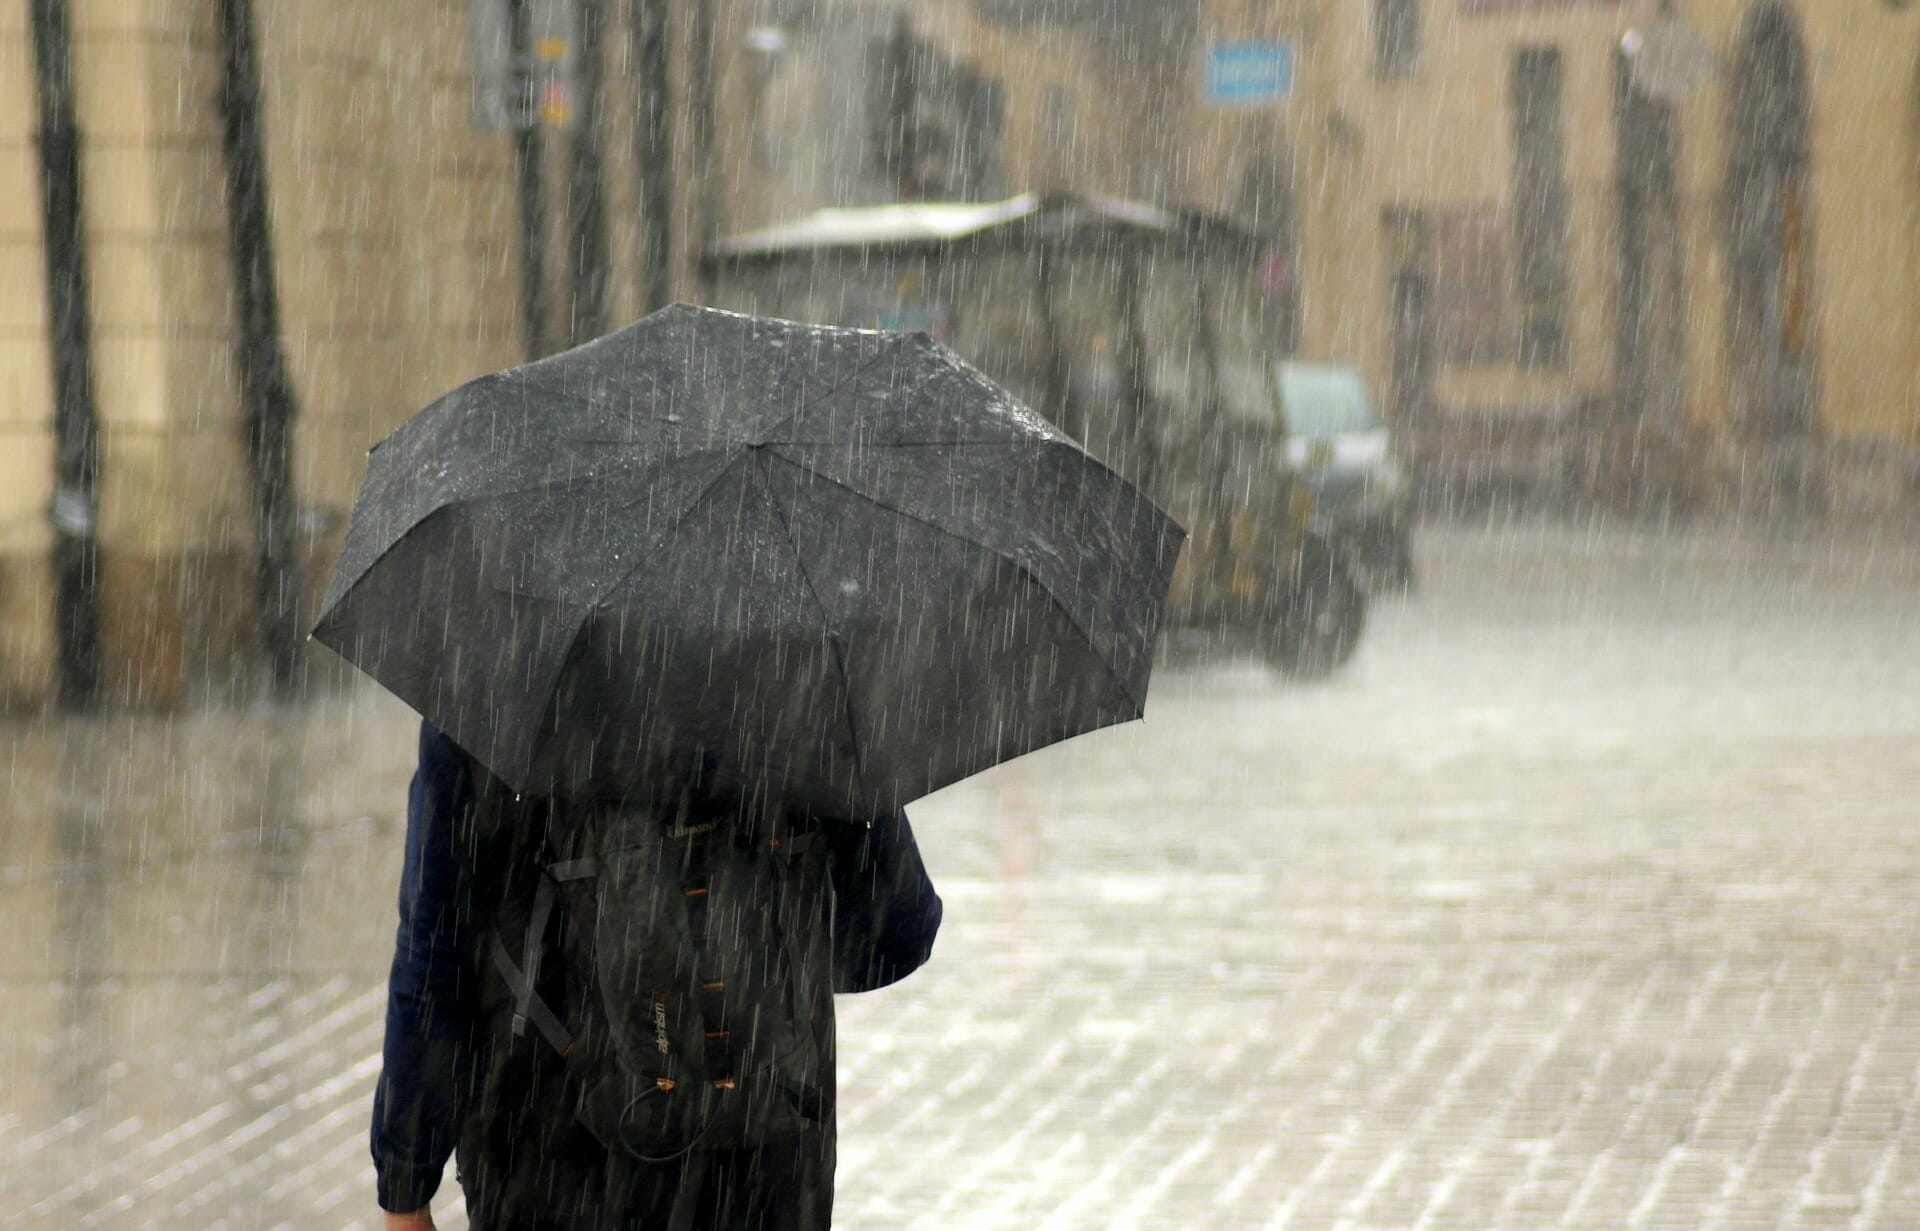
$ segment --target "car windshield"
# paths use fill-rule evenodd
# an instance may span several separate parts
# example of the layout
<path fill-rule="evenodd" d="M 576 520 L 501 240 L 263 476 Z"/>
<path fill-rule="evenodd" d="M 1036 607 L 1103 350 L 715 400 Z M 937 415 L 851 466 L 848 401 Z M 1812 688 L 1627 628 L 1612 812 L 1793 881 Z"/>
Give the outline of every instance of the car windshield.
<path fill-rule="evenodd" d="M 1308 365 L 1284 364 L 1279 367 L 1280 392 L 1289 432 L 1296 437 L 1320 438 L 1367 433 L 1379 429 L 1380 423 L 1358 374 L 1349 369 Z"/>

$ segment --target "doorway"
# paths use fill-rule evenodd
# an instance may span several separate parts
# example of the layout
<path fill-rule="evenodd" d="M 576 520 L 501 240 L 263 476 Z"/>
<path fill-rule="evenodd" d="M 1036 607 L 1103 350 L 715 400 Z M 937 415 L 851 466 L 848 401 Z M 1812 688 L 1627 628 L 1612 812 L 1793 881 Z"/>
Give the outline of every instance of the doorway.
<path fill-rule="evenodd" d="M 1593 477 L 1614 497 L 1634 501 L 1651 497 L 1670 504 L 1682 498 L 1686 487 L 1686 313 L 1683 236 L 1681 231 L 1677 125 L 1673 103 L 1652 97 L 1635 83 L 1629 56 L 1622 50 L 1615 60 L 1616 205 L 1618 287 L 1612 411 L 1602 426 L 1606 439 L 1590 442 L 1597 448 L 1598 472 Z"/>
<path fill-rule="evenodd" d="M 1383 214 L 1384 246 L 1388 256 L 1390 374 L 1388 395 L 1391 418 L 1405 430 L 1417 433 L 1431 426 L 1435 356 L 1435 333 L 1433 315 L 1433 261 L 1426 217 L 1416 209 L 1390 208 Z"/>
<path fill-rule="evenodd" d="M 1799 23 L 1784 0 L 1756 0 L 1744 19 L 1738 40 L 1730 102 L 1726 213 L 1729 272 L 1728 338 L 1734 431 L 1745 441 L 1765 446 L 1783 477 L 1804 488 L 1804 447 L 1816 431 L 1817 373 L 1813 334 L 1814 282 L 1807 53 Z"/>

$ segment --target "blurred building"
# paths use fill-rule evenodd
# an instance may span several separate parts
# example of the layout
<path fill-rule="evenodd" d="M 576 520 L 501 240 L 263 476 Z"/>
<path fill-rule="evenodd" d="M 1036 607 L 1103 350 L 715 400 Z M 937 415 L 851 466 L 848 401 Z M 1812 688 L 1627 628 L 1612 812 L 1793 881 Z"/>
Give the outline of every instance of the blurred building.
<path fill-rule="evenodd" d="M 1167 72 L 1164 6 L 1122 3 L 1119 9 L 1140 15 L 1118 21 L 1113 0 L 913 0 L 761 0 L 750 8 L 768 47 L 750 106 L 758 161 L 737 187 L 752 222 L 784 221 L 822 207 L 872 205 L 901 200 L 993 200 L 1023 191 L 1068 188 L 1155 197 L 1171 195 L 1140 142 L 1164 102 L 1162 91 L 1183 88 L 1187 74 Z"/>
<path fill-rule="evenodd" d="M 268 222 L 261 264 L 273 275 L 278 347 L 291 377 L 291 490 L 298 527 L 292 580 L 310 614 L 362 472 L 365 449 L 410 413 L 460 381 L 622 324 L 669 298 L 700 298 L 697 255 L 720 234 L 819 205 L 919 197 L 992 197 L 1039 181 L 1163 195 L 1129 150 L 1149 95 L 1106 90 L 1130 49 L 1075 28 L 1103 6 L 1059 7 L 1069 29 L 1003 5 L 990 18 L 968 0 L 905 5 L 851 0 L 52 0 L 0 7 L 0 261 L 10 290 L 0 329 L 0 704 L 38 704 L 60 693 L 76 642 L 95 641 L 99 687 L 107 699 L 157 705 L 253 687 L 261 657 L 261 492 L 242 357 L 257 319 L 235 278 L 234 159 L 223 150 L 225 18 L 238 7 L 253 13 Z M 35 43 L 51 11 L 60 11 L 80 209 L 74 246 L 41 213 L 48 125 Z M 532 66 L 526 108 L 541 120 L 536 141 L 488 124 L 487 73 L 480 27 L 516 6 Z M 78 337 L 53 318 L 48 284 L 77 246 L 84 263 Z M 1118 29 L 1159 37 L 1155 6 L 1140 3 Z M 72 395 L 75 362 L 90 376 L 91 398 Z M 76 462 L 75 414 L 95 458 Z M 567 47 L 548 47 L 559 19 Z"/>
<path fill-rule="evenodd" d="M 1526 482 L 1611 500 L 1792 503 L 1861 510 L 1914 503 L 1920 435 L 1920 7 L 1891 0 L 638 0 L 254 0 L 279 331 L 297 404 L 291 451 L 303 585 L 311 604 L 359 480 L 366 446 L 460 380 L 629 321 L 666 297 L 700 298 L 699 255 L 716 237 L 829 206 L 1072 189 L 1225 211 L 1271 234 L 1258 282 L 1275 301 L 1273 349 L 1358 364 L 1444 483 Z M 100 663 L 110 696 L 162 703 L 244 682 L 258 637 L 258 505 L 241 372 L 229 160 L 222 152 L 222 15 L 239 0 L 54 0 L 0 10 L 0 339 L 0 701 L 33 703 L 55 693 L 64 644 L 59 549 L 81 525 L 96 539 Z M 49 299 L 32 13 L 69 9 L 99 472 L 89 500 L 57 499 L 56 335 Z M 531 20 L 567 4 L 598 19 L 573 31 L 565 96 L 528 98 L 544 123 L 536 139 L 483 124 L 472 14 L 514 4 Z"/>
<path fill-rule="evenodd" d="M 771 153 L 748 213 L 764 220 L 912 195 L 975 197 L 1060 186 L 1227 211 L 1273 233 L 1262 279 L 1285 303 L 1275 348 L 1359 364 L 1400 421 L 1435 483 L 1448 488 L 1524 485 L 1563 496 L 1639 504 L 1881 510 L 1915 500 L 1920 439 L 1920 286 L 1920 170 L 1920 10 L 1895 0 L 1213 0 L 1174 5 L 1108 0 L 791 0 L 769 15 L 792 39 L 763 99 Z M 918 183 L 874 171 L 870 98 L 888 63 L 870 50 L 901 31 L 992 100 L 987 172 Z"/>
<path fill-rule="evenodd" d="M 1260 108 L 1202 107 L 1190 112 L 1197 149 L 1181 192 L 1191 201 L 1248 209 L 1247 194 L 1283 200 L 1300 233 L 1302 349 L 1362 365 L 1436 468 L 1457 481 L 1509 478 L 1613 499 L 1881 508 L 1914 500 L 1920 433 L 1920 284 L 1920 131 L 1915 122 L 1920 13 L 1900 0 L 1397 0 L 1280 4 L 1265 0 L 1211 0 L 1204 40 L 1281 42 L 1297 57 L 1297 82 L 1289 100 Z"/>
<path fill-rule="evenodd" d="M 224 14 L 235 0 L 74 0 L 58 5 L 0 5 L 0 265 L 7 293 L 0 310 L 0 704 L 37 704 L 59 691 L 64 600 L 55 567 L 59 535 L 81 530 L 95 539 L 99 679 L 107 699 L 159 704 L 251 685 L 260 654 L 256 491 L 238 353 L 244 337 L 234 278 L 231 162 L 222 152 Z M 744 89 L 745 55 L 713 56 L 709 80 L 692 70 L 701 45 L 739 45 L 728 4 L 673 3 L 662 46 L 672 91 L 664 134 L 676 162 L 712 168 L 668 182 L 663 211 L 644 202 L 641 59 L 650 54 L 633 23 L 647 5 L 600 3 L 598 93 L 605 121 L 593 164 L 598 305 L 583 305 L 575 243 L 584 198 L 575 135 L 557 111 L 529 161 L 538 181 L 542 322 L 530 329 L 516 135 L 478 126 L 468 5 L 454 0 L 279 0 L 253 4 L 279 332 L 297 405 L 291 451 L 299 558 L 294 565 L 310 611 L 362 473 L 365 449 L 409 414 L 459 382 L 565 344 L 577 329 L 632 320 L 658 292 L 692 298 L 693 253 L 726 219 L 716 186 L 737 143 L 697 102 Z M 45 9 L 65 9 L 77 133 L 98 476 L 95 491 L 56 495 L 56 338 L 48 307 L 49 232 L 43 217 L 36 18 Z M 531 100 L 547 110 L 582 105 L 577 68 L 571 96 Z M 664 255 L 642 250 L 648 233 L 673 237 Z"/>

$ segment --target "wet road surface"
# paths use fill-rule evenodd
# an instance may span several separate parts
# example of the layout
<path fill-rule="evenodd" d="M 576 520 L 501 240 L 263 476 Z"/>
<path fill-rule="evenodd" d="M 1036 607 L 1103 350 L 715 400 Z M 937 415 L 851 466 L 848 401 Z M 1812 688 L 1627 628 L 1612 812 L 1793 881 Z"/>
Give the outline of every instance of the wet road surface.
<path fill-rule="evenodd" d="M 1290 686 L 1255 664 L 1179 658 L 1157 678 L 1149 722 L 1046 752 L 949 790 L 911 810 L 948 914 L 933 964 L 900 987 L 841 1002 L 842 1149 L 837 1224 L 847 1228 L 1913 1228 L 1920 1221 L 1920 552 L 1893 534 L 1776 539 L 1718 530 L 1676 535 L 1544 525 L 1429 530 L 1419 595 L 1382 604 L 1357 662 L 1330 684 Z M 375 1227 L 365 1128 L 378 1051 L 413 719 L 367 691 L 288 710 L 4 726 L 9 790 L 0 826 L 0 1219 L 9 1229 Z M 440 1202 L 443 1226 L 461 1226 L 451 1175 Z"/>

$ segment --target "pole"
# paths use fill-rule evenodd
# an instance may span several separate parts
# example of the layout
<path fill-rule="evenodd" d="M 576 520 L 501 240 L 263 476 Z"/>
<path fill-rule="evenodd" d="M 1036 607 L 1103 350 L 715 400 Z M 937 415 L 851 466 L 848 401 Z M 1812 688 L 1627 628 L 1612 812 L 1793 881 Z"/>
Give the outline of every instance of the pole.
<path fill-rule="evenodd" d="M 711 0 L 690 0 L 691 32 L 690 60 L 694 128 L 693 137 L 697 200 L 699 260 L 697 264 L 703 283 L 710 279 L 710 264 L 704 257 L 711 252 L 721 232 L 721 207 L 716 176 L 717 112 L 714 75 L 714 22 Z"/>
<path fill-rule="evenodd" d="M 546 214 L 542 175 L 544 141 L 539 124 L 533 76 L 528 66 L 533 62 L 527 0 L 507 0 L 512 62 L 520 66 L 519 79 L 527 96 L 517 100 L 518 126 L 514 134 L 515 171 L 518 195 L 521 250 L 522 315 L 524 323 L 526 355 L 529 362 L 545 357 L 552 350 L 548 344 L 545 247 Z"/>
<path fill-rule="evenodd" d="M 601 133 L 601 91 L 605 16 L 601 0 L 575 0 L 578 14 L 578 111 L 571 144 L 572 161 L 568 202 L 574 280 L 570 341 L 577 346 L 608 331 L 607 293 L 610 274 L 603 187 Z"/>
<path fill-rule="evenodd" d="M 646 310 L 651 312 L 667 305 L 672 299 L 671 259 L 673 235 L 670 184 L 672 148 L 669 81 L 668 0 L 634 0 L 631 33 L 639 90 L 639 122 L 636 127 L 638 173 L 642 220 L 641 241 Z"/>
<path fill-rule="evenodd" d="M 911 15 L 905 8 L 896 13 L 884 45 L 880 77 L 886 93 L 875 140 L 879 165 L 893 178 L 890 187 L 904 199 L 919 200 L 925 195 L 920 173 L 918 96 L 919 88 L 916 50 Z"/>
<path fill-rule="evenodd" d="M 83 711 L 97 704 L 100 676 L 97 511 L 99 429 L 93 377 L 77 122 L 75 116 L 69 13 L 66 0 L 31 0 L 46 271 L 54 388 L 55 488 L 49 515 L 53 531 L 52 560 L 55 574 L 58 698 L 64 708 Z"/>
<path fill-rule="evenodd" d="M 260 629 L 275 697 L 287 697 L 297 692 L 302 673 L 302 641 L 299 624 L 300 591 L 291 454 L 296 401 L 281 339 L 260 99 L 261 87 L 251 0 L 222 0 L 219 13 L 223 43 L 223 75 L 220 102 L 230 224 L 229 231 L 238 319 L 237 356 L 245 409 L 246 441 L 253 482 Z"/>

